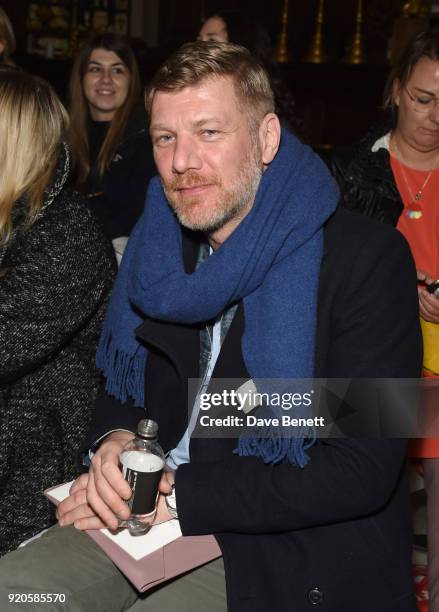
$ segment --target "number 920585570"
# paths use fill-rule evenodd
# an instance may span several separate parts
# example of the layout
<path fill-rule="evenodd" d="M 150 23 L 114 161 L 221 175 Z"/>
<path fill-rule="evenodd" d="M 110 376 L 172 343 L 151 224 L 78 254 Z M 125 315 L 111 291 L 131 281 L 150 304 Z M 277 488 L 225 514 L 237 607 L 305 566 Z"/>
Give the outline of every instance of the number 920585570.
<path fill-rule="evenodd" d="M 8 595 L 9 603 L 52 603 L 66 603 L 66 595 L 63 593 L 10 593 Z"/>

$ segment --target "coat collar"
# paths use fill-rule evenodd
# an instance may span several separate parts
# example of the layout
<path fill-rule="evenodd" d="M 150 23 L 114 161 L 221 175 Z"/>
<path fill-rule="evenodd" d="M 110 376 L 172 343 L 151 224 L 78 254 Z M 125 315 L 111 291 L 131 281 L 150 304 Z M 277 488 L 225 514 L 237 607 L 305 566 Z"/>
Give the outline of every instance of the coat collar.
<path fill-rule="evenodd" d="M 145 343 L 153 346 L 166 355 L 175 366 L 182 380 L 198 377 L 198 366 L 200 345 L 199 340 L 199 335 L 202 325 L 181 325 L 150 318 L 146 318 L 144 322 L 135 329 L 136 336 Z M 182 229 L 182 245 L 185 270 L 189 273 L 195 269 L 199 248 L 203 238 L 201 234 Z M 193 364 L 197 365 L 195 370 Z"/>
<path fill-rule="evenodd" d="M 43 199 L 43 203 L 35 219 L 39 218 L 43 215 L 46 208 L 50 206 L 65 186 L 70 172 L 70 155 L 68 145 L 63 142 L 60 147 L 59 155 L 55 170 L 51 181 L 44 191 Z M 28 213 L 28 202 L 24 196 L 15 202 L 12 212 L 12 235 L 6 244 L 0 245 L 0 266 L 7 251 L 17 236 L 25 226 Z"/>

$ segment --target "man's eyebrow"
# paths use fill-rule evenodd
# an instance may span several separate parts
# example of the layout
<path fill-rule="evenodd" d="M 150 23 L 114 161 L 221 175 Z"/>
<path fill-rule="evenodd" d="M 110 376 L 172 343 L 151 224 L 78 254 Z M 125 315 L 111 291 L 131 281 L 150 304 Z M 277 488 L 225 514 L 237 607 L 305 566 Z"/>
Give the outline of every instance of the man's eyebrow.
<path fill-rule="evenodd" d="M 156 123 L 158 124 L 151 124 L 150 127 L 150 131 L 154 130 L 171 131 L 165 124 Z"/>
<path fill-rule="evenodd" d="M 205 126 L 207 124 L 216 124 L 221 123 L 221 119 L 217 117 L 208 117 L 202 118 L 194 122 L 193 127 L 198 128 Z M 173 131 L 165 124 L 159 123 L 155 123 L 150 125 L 150 131 L 156 130 Z"/>
<path fill-rule="evenodd" d="M 195 120 L 194 127 L 198 128 L 202 127 L 208 123 L 221 123 L 221 119 L 215 116 L 212 116 L 208 117 L 202 118 L 196 121 Z"/>

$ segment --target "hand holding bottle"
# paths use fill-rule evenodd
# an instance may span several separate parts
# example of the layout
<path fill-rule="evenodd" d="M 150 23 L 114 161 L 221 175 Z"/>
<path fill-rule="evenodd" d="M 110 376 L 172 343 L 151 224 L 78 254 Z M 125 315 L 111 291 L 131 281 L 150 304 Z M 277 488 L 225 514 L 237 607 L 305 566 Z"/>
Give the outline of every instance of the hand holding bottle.
<path fill-rule="evenodd" d="M 74 525 L 80 530 L 103 528 L 116 529 L 119 524 L 119 518 L 129 518 L 130 510 L 126 502 L 131 496 L 131 489 L 123 477 L 120 469 L 119 456 L 124 445 L 135 436 L 131 432 L 119 431 L 110 434 L 102 443 L 94 455 L 88 474 L 84 474 L 77 479 L 71 488 L 69 497 L 60 504 L 57 511 L 57 516 L 61 526 Z"/>
<path fill-rule="evenodd" d="M 60 504 L 57 511 L 57 517 L 61 526 L 73 524 L 79 529 L 96 529 L 105 527 L 114 530 L 121 526 L 127 526 L 133 535 L 139 535 L 148 531 L 155 518 L 159 486 L 164 466 L 164 454 L 157 441 L 157 426 L 153 421 L 143 420 L 139 424 L 138 436 L 134 436 L 130 432 L 120 431 L 114 432 L 105 439 L 93 457 L 89 473 L 79 477 L 72 486 L 69 497 Z M 120 469 L 120 462 L 123 466 L 123 474 Z"/>

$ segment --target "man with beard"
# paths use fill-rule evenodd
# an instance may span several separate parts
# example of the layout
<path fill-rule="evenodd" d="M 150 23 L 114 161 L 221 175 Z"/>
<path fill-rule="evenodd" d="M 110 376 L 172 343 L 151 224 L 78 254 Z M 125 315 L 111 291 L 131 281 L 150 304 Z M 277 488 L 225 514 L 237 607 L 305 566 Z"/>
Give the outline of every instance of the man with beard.
<path fill-rule="evenodd" d="M 119 454 L 144 414 L 157 421 L 169 468 L 161 480 L 156 522 L 178 516 L 183 535 L 215 534 L 224 556 L 145 595 L 133 608 L 141 610 L 196 610 L 244 612 L 301 610 L 320 605 L 331 612 L 415 611 L 410 575 L 410 530 L 403 470 L 405 442 L 401 440 L 334 439 L 314 440 L 310 431 L 281 439 L 255 432 L 235 439 L 191 437 L 200 407 L 200 397 L 216 379 L 300 379 L 317 377 L 417 377 L 421 354 L 413 264 L 406 243 L 396 232 L 342 210 L 333 215 L 339 194 L 333 180 L 317 156 L 279 125 L 266 72 L 246 50 L 234 45 L 198 42 L 185 45 L 161 67 L 148 88 L 146 100 L 155 159 L 161 178 L 151 181 L 144 214 L 130 239 L 109 308 L 97 358 L 106 378 L 87 445 L 94 453 L 89 472 L 79 477 L 58 509 L 59 527 L 0 561 L 2 598 L 7 592 L 68 591 L 69 610 L 122 610 L 133 604 L 139 595 L 82 530 L 116 526 L 131 513 L 126 502 L 132 493 L 120 470 Z M 202 378 L 188 425 L 187 389 L 190 378 Z"/>

